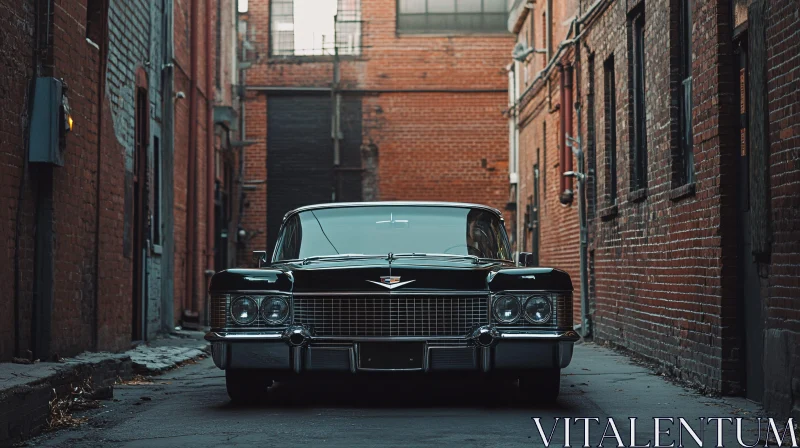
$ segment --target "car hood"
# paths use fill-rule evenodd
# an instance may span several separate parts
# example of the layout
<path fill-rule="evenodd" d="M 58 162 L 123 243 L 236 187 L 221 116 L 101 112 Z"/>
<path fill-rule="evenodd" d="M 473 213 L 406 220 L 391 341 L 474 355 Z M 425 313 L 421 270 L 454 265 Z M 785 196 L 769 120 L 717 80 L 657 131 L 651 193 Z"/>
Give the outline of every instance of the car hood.
<path fill-rule="evenodd" d="M 471 260 L 460 261 L 414 260 L 393 260 L 392 262 L 383 259 L 375 260 L 345 261 L 287 265 L 294 279 L 294 292 L 364 292 L 457 290 L 462 291 L 486 290 L 488 275 L 502 265 L 498 262 L 474 264 Z"/>
<path fill-rule="evenodd" d="M 410 259 L 397 259 L 390 262 L 385 259 L 314 261 L 305 264 L 298 262 L 281 263 L 258 269 L 231 269 L 217 273 L 211 280 L 210 292 L 249 291 L 281 291 L 299 293 L 338 293 L 342 292 L 402 294 L 412 292 L 477 291 L 547 290 L 572 291 L 573 287 L 569 275 L 561 270 L 543 267 L 516 267 L 509 262 L 481 262 L 477 264 L 470 260 Z M 396 277 L 388 285 L 383 277 Z"/>

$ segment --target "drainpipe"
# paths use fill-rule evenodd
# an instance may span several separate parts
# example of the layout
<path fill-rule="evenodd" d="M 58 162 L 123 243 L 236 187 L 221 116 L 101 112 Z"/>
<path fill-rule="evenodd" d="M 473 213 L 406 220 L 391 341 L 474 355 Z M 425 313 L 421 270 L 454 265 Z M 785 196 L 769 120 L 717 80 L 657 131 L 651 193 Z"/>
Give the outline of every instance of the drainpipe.
<path fill-rule="evenodd" d="M 561 104 L 563 112 L 562 115 L 562 136 L 564 142 L 563 151 L 563 161 L 562 172 L 569 172 L 573 171 L 573 157 L 568 140 L 572 134 L 573 130 L 572 122 L 573 112 L 573 88 L 572 80 L 573 68 L 571 65 L 561 69 L 562 81 L 562 99 Z M 562 204 L 567 205 L 572 203 L 574 194 L 573 189 L 573 181 L 571 177 L 566 177 L 562 176 L 562 191 L 560 201 Z"/>
<path fill-rule="evenodd" d="M 559 118 L 559 168 L 562 173 L 565 172 L 566 160 L 566 154 L 568 147 L 566 137 L 566 114 L 567 106 L 565 101 L 566 97 L 566 79 L 565 69 L 563 65 L 559 62 L 558 67 L 560 78 L 560 95 Z M 564 193 L 566 189 L 566 176 L 559 176 L 559 182 L 560 200 L 562 204 L 568 204 L 564 202 Z"/>
<path fill-rule="evenodd" d="M 164 44 L 163 69 L 163 100 L 162 107 L 163 125 L 161 169 L 162 183 L 162 208 L 169 212 L 162 213 L 164 226 L 161 243 L 165 246 L 162 258 L 162 269 L 164 273 L 174 273 L 174 244 L 173 240 L 174 224 L 174 128 L 174 107 L 175 103 L 174 84 L 174 7 L 173 0 L 163 0 L 163 25 L 165 37 Z M 162 331 L 169 332 L 174 328 L 174 284 L 173 275 L 162 275 L 162 296 L 161 323 Z"/>
<path fill-rule="evenodd" d="M 197 309 L 197 302 L 193 293 L 195 266 L 195 227 L 197 223 L 196 215 L 196 152 L 198 140 L 197 131 L 197 110 L 198 100 L 197 95 L 198 85 L 197 81 L 198 71 L 197 62 L 199 39 L 197 27 L 198 21 L 198 1 L 190 1 L 190 38 L 191 42 L 190 57 L 190 91 L 189 132 L 187 187 L 186 239 L 187 249 L 185 280 L 184 312 Z"/>
<path fill-rule="evenodd" d="M 214 97 L 214 59 L 212 51 L 212 37 L 214 33 L 214 22 L 211 14 L 212 0 L 205 0 L 205 14 L 207 23 L 205 47 L 206 57 L 206 86 L 207 108 L 206 132 L 207 138 L 206 147 L 207 151 L 206 166 L 207 175 L 206 196 L 206 209 L 207 213 L 206 222 L 206 275 L 208 281 L 214 273 L 215 255 L 215 241 L 214 237 L 215 227 L 214 204 L 215 182 L 215 138 L 213 113 Z M 210 306 L 210 302 L 206 300 L 206 304 Z M 204 313 L 206 319 L 208 314 Z"/>

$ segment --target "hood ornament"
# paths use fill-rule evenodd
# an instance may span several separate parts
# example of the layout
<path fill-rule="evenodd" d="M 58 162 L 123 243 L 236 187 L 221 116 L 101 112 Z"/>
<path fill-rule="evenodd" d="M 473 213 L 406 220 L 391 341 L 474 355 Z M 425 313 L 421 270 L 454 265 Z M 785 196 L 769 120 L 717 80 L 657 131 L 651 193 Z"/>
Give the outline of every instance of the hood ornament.
<path fill-rule="evenodd" d="M 368 280 L 365 281 L 385 287 L 391 290 L 401 286 L 406 285 L 415 281 L 415 280 L 400 282 L 401 276 L 380 276 L 380 282 L 376 281 Z"/>

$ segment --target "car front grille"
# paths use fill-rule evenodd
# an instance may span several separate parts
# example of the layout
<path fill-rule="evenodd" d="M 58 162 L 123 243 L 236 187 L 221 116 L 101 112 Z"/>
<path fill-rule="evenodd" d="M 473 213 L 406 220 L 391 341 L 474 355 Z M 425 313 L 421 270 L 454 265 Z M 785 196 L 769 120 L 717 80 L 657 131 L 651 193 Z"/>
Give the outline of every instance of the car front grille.
<path fill-rule="evenodd" d="M 316 336 L 345 337 L 392 337 L 465 336 L 476 327 L 488 323 L 488 297 L 438 296 L 432 295 L 394 296 L 294 296 L 294 324 L 309 325 Z"/>

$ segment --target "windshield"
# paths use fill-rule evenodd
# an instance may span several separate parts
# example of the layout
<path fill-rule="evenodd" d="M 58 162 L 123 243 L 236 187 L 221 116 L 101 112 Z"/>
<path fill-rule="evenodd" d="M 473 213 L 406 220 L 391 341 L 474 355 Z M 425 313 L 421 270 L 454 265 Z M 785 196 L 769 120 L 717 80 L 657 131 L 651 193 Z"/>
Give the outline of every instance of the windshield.
<path fill-rule="evenodd" d="M 301 259 L 317 256 L 332 256 L 346 254 L 379 255 L 394 253 L 416 253 L 466 255 L 484 258 L 510 260 L 510 252 L 503 222 L 492 212 L 479 209 L 426 206 L 373 206 L 369 207 L 349 207 L 309 210 L 294 215 L 284 224 L 272 261 Z"/>

